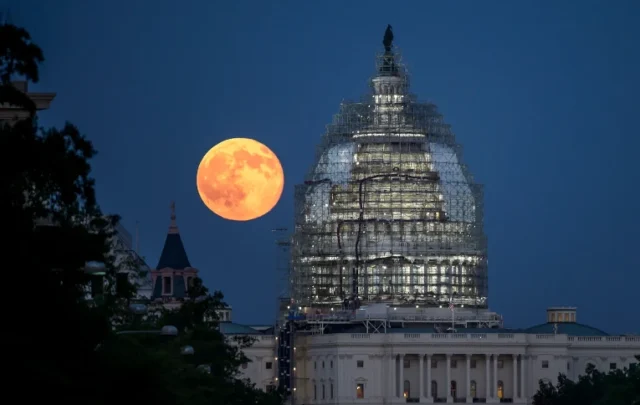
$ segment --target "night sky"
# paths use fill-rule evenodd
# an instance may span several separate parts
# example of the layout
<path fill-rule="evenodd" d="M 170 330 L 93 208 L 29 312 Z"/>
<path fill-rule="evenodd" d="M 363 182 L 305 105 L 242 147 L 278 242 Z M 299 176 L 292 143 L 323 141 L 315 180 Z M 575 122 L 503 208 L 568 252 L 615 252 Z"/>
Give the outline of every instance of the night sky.
<path fill-rule="evenodd" d="M 485 184 L 485 221 L 489 242 L 490 308 L 504 315 L 507 326 L 522 327 L 544 322 L 547 305 L 577 305 L 579 321 L 613 333 L 640 332 L 638 290 L 640 283 L 639 154 L 640 34 L 640 2 L 632 0 L 600 1 L 321 1 L 159 1 L 13 0 L 0 3 L 11 8 L 12 22 L 27 28 L 46 54 L 40 81 L 32 90 L 58 92 L 50 111 L 41 114 L 41 124 L 48 126 L 73 122 L 92 140 L 99 152 L 93 164 L 99 200 L 104 212 L 120 214 L 131 233 L 139 220 L 141 254 L 155 267 L 169 226 L 170 202 L 176 200 L 178 224 L 191 262 L 210 289 L 222 289 L 238 323 L 270 323 L 274 320 L 277 294 L 276 250 L 272 228 L 293 226 L 293 189 L 313 162 L 315 147 L 342 99 L 357 100 L 366 90 L 387 23 L 393 24 L 397 44 L 412 75 L 412 91 L 422 99 L 436 102 L 464 148 L 464 158 L 478 182 Z M 252 222 L 228 222 L 208 211 L 198 196 L 195 179 L 198 162 L 211 146 L 229 137 L 251 137 L 268 145 L 280 158 L 286 175 L 283 197 L 272 213 Z"/>

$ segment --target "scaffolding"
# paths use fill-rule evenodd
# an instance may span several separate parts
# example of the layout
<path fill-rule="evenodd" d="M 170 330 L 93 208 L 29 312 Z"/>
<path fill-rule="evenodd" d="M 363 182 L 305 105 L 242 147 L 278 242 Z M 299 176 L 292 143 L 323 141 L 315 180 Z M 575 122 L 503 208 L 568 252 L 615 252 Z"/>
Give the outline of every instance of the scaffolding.
<path fill-rule="evenodd" d="M 462 161 L 462 151 L 453 134 L 434 104 L 419 102 L 409 91 L 409 78 L 398 50 L 388 42 L 385 52 L 376 55 L 376 74 L 370 81 L 372 91 L 360 102 L 343 102 L 317 148 L 315 161 L 304 182 L 295 188 L 295 226 L 291 246 L 291 291 L 292 305 L 304 307 L 306 312 L 325 313 L 333 308 L 354 309 L 365 303 L 384 303 L 397 306 L 412 305 L 435 307 L 451 304 L 480 309 L 488 306 L 487 243 L 483 228 L 483 189 L 474 180 Z"/>

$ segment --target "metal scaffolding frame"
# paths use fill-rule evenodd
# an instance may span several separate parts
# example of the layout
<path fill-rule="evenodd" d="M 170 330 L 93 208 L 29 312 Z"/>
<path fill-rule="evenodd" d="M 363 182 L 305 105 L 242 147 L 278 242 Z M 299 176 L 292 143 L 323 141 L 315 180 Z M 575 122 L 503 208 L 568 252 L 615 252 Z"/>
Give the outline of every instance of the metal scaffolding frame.
<path fill-rule="evenodd" d="M 479 309 L 488 307 L 487 243 L 483 228 L 483 188 L 476 183 L 462 160 L 462 150 L 450 128 L 433 103 L 421 103 L 409 90 L 409 78 L 398 51 L 389 44 L 384 52 L 376 56 L 376 74 L 370 81 L 372 92 L 359 102 L 343 102 L 317 148 L 315 161 L 302 184 L 295 186 L 295 226 L 291 246 L 291 296 L 295 304 L 321 313 L 335 307 L 354 309 L 364 302 L 378 302 L 393 305 L 417 305 L 433 307 L 451 304 Z"/>

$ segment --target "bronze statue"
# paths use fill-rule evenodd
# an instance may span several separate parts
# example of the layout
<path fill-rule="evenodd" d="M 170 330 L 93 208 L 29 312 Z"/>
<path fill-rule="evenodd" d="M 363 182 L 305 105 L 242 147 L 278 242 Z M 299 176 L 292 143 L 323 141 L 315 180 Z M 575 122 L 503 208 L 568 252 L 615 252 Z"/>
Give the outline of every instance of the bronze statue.
<path fill-rule="evenodd" d="M 392 43 L 394 36 L 393 37 L 392 26 L 388 25 L 385 32 L 383 40 L 383 44 L 386 52 L 390 52 L 391 50 Z"/>
<path fill-rule="evenodd" d="M 391 25 L 388 25 L 386 29 L 384 37 L 382 41 L 385 48 L 385 53 L 383 56 L 382 66 L 380 66 L 379 71 L 381 74 L 388 75 L 397 75 L 398 71 L 397 67 L 395 63 L 395 58 L 391 50 L 393 38 L 394 38 Z"/>

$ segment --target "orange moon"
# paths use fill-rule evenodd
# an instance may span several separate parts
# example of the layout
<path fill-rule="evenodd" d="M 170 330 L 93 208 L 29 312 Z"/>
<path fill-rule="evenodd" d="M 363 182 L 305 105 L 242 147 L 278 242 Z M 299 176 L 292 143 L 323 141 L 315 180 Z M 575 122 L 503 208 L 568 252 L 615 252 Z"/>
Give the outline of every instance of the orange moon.
<path fill-rule="evenodd" d="M 270 149 L 261 143 L 251 139 L 243 138 L 232 138 L 224 141 L 216 145 L 208 151 L 202 159 L 199 165 L 196 178 L 198 192 L 205 205 L 216 214 L 225 219 L 239 221 L 247 221 L 258 218 L 268 213 L 278 202 L 282 194 L 284 183 L 284 175 L 282 167 L 278 158 Z"/>

